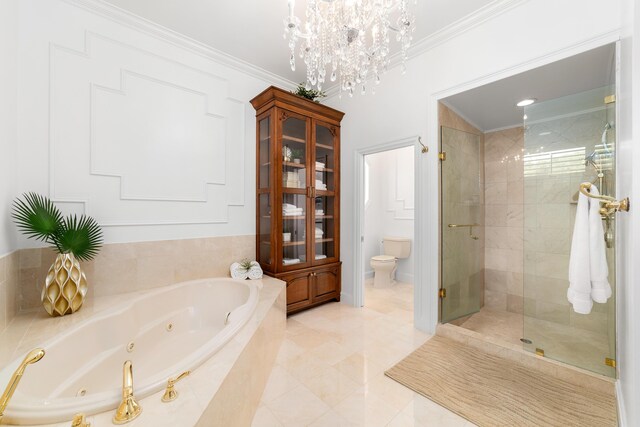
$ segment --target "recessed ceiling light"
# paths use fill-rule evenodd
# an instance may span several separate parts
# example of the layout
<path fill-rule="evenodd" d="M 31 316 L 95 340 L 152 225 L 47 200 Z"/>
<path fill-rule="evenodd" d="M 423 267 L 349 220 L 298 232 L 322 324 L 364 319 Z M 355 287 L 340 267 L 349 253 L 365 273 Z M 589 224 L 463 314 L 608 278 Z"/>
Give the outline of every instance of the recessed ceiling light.
<path fill-rule="evenodd" d="M 534 98 L 528 98 L 522 100 L 516 104 L 519 107 L 523 107 L 528 106 L 536 102 L 536 99 Z"/>

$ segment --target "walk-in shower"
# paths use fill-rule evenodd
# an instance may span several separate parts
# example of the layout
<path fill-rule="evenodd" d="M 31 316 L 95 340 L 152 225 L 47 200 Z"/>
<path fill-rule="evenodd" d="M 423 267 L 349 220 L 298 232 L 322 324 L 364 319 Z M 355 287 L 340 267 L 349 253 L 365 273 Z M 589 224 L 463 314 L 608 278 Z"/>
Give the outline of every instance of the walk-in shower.
<path fill-rule="evenodd" d="M 589 313 L 577 313 L 568 300 L 569 264 L 580 184 L 588 183 L 607 196 L 616 197 L 616 118 L 613 58 L 615 49 L 609 46 L 543 70 L 539 70 L 444 100 L 451 108 L 447 115 L 457 119 L 441 121 L 441 321 L 467 328 L 539 355 L 610 377 L 616 377 L 615 231 L 616 213 L 603 211 L 601 215 L 608 281 L 613 291 L 605 303 L 594 303 Z M 512 108 L 520 95 L 537 96 L 538 102 L 523 108 L 515 108 L 512 123 L 501 123 L 491 104 L 507 100 Z M 570 73 L 585 72 L 580 80 Z M 511 100 L 504 92 L 515 91 Z M 584 67 L 590 60 L 592 67 Z"/>

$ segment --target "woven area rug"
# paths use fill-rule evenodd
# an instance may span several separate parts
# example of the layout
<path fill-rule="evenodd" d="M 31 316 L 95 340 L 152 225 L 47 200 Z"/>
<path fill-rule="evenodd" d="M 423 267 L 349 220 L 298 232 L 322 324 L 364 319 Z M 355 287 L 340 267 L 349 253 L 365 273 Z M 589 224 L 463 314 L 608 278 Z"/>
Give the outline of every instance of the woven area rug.
<path fill-rule="evenodd" d="M 616 396 L 579 387 L 564 381 L 526 368 L 505 358 L 491 355 L 443 337 L 435 336 L 426 343 L 385 373 L 389 377 L 479 426 L 560 426 L 565 427 L 574 426 L 617 427 Z"/>

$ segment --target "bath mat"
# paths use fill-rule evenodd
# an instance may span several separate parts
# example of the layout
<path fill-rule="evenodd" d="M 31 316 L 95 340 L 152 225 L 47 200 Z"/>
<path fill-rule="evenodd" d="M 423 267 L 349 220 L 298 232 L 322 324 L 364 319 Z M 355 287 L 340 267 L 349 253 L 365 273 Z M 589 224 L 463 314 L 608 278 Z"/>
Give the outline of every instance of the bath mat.
<path fill-rule="evenodd" d="M 481 427 L 510 426 L 617 427 L 616 396 L 579 387 L 562 380 L 530 370 L 512 361 L 480 351 L 443 337 L 435 336 L 426 343 L 385 373 L 389 377 Z"/>

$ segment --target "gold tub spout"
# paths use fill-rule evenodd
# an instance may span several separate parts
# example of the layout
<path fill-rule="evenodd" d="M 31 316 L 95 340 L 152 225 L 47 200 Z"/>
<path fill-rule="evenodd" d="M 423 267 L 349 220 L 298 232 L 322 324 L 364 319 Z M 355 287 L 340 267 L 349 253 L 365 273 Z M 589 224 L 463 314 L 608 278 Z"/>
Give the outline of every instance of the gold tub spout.
<path fill-rule="evenodd" d="M 123 366 L 123 377 L 122 400 L 113 418 L 113 424 L 124 424 L 130 422 L 140 415 L 142 408 L 135 399 L 133 391 L 133 370 L 131 361 L 127 360 Z"/>
<path fill-rule="evenodd" d="M 45 350 L 41 348 L 37 348 L 29 352 L 13 374 L 9 382 L 0 399 L 0 422 L 1 424 L 4 412 L 16 389 L 28 365 L 35 363 L 42 359 L 45 354 Z"/>

